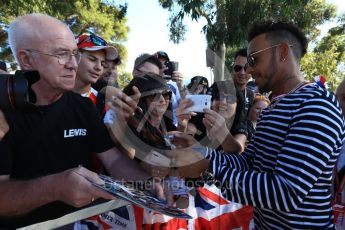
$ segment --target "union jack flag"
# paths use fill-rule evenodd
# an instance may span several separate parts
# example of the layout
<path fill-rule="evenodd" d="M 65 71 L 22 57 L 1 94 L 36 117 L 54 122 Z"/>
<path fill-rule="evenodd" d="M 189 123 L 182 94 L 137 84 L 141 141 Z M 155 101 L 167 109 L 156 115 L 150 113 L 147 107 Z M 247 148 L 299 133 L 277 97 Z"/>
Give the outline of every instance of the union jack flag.
<path fill-rule="evenodd" d="M 192 224 L 190 223 L 189 226 L 193 226 L 192 230 L 193 229 L 198 230 L 220 230 L 224 229 L 228 230 L 233 229 L 237 229 L 248 230 L 253 228 L 252 220 L 253 218 L 253 208 L 250 206 L 246 206 L 239 204 L 231 202 L 222 197 L 220 189 L 213 185 L 211 186 L 206 185 L 203 187 L 198 189 L 195 197 L 194 198 L 194 205 L 190 203 L 190 207 L 188 211 L 189 215 L 195 217 L 189 222 L 195 222 Z"/>
<path fill-rule="evenodd" d="M 192 216 L 193 220 L 183 220 L 170 217 L 158 213 L 154 213 L 144 210 L 143 213 L 143 229 L 147 230 L 152 229 L 159 230 L 157 229 L 172 230 L 180 229 L 197 230 L 223 230 L 239 229 L 246 230 L 253 229 L 253 208 L 250 206 L 243 206 L 243 205 L 231 202 L 222 197 L 220 189 L 213 185 L 210 186 L 206 185 L 203 187 L 197 189 L 195 197 L 190 195 L 189 200 L 189 208 L 184 211 Z"/>
<path fill-rule="evenodd" d="M 194 218 L 190 220 L 173 218 L 156 212 L 148 211 L 134 205 L 127 205 L 100 215 L 92 217 L 82 221 L 81 222 L 85 228 L 74 228 L 79 230 L 94 229 L 100 229 L 105 230 L 110 229 L 131 230 L 135 229 L 140 230 L 221 230 L 228 230 L 237 229 L 248 230 L 253 229 L 253 208 L 250 206 L 243 206 L 243 205 L 231 202 L 222 197 L 220 189 L 213 185 L 210 186 L 206 185 L 205 186 L 196 190 L 196 196 L 189 196 L 189 208 L 184 211 Z"/>

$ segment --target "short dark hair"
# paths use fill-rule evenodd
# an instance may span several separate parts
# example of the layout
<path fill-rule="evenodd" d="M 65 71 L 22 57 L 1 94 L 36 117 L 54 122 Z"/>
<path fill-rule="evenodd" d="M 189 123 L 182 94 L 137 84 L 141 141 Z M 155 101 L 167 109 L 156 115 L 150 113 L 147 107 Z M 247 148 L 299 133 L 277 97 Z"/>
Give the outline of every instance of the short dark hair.
<path fill-rule="evenodd" d="M 143 97 L 146 95 L 150 95 L 149 93 L 154 91 L 158 89 L 170 90 L 169 86 L 167 85 L 166 80 L 159 75 L 152 73 L 146 73 L 145 75 L 136 77 L 132 79 L 129 83 L 123 90 L 123 92 L 130 96 L 134 94 L 133 88 L 131 87 L 136 86 L 142 95 L 140 96 Z"/>
<path fill-rule="evenodd" d="M 144 54 L 141 54 L 135 59 L 134 66 L 135 69 L 140 68 L 144 63 L 148 62 L 155 65 L 160 69 L 162 69 L 162 65 L 158 58 L 156 56 L 146 53 L 142 53 Z"/>
<path fill-rule="evenodd" d="M 295 25 L 291 23 L 266 21 L 267 22 L 258 23 L 254 24 L 249 31 L 248 36 L 248 43 L 257 36 L 262 34 L 266 34 L 267 41 L 268 39 L 272 45 L 278 44 L 282 42 L 286 42 L 293 45 L 292 49 L 295 57 L 299 60 L 302 58 L 307 51 L 308 42 L 306 37 L 304 33 Z"/>
<path fill-rule="evenodd" d="M 225 81 L 218 81 L 213 83 L 209 89 L 208 88 L 207 94 L 212 96 L 211 100 L 215 100 L 217 98 L 222 94 L 225 94 L 236 95 L 236 88 L 232 80 L 227 80 Z"/>
<path fill-rule="evenodd" d="M 247 57 L 247 48 L 242 48 L 240 49 L 236 52 L 234 56 L 234 60 L 239 56 L 243 57 Z"/>

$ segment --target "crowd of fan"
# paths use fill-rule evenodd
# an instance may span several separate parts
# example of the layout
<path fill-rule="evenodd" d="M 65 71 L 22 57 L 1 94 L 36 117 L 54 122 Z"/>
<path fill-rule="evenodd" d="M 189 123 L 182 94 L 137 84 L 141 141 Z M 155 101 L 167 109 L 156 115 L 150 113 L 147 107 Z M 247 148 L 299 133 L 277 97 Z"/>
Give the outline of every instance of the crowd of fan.
<path fill-rule="evenodd" d="M 248 47 L 237 51 L 234 57 L 231 73 L 224 81 L 217 81 L 210 85 L 206 77 L 194 76 L 186 87 L 183 83 L 183 76 L 173 65 L 167 53 L 160 51 L 152 54 L 144 53 L 136 58 L 132 74 L 133 78 L 122 91 L 117 86 L 117 67 L 122 64 L 117 50 L 96 34 L 83 34 L 75 38 L 67 26 L 53 18 L 38 13 L 17 18 L 10 26 L 9 41 L 14 56 L 22 69 L 37 69 L 42 78 L 31 87 L 36 94 L 37 113 L 24 114 L 17 111 L 0 111 L 0 153 L 0 227 L 10 228 L 24 226 L 60 216 L 91 203 L 97 198 L 114 199 L 111 195 L 97 189 L 89 181 L 100 183 L 97 173 L 107 174 L 120 179 L 133 180 L 145 180 L 153 178 L 153 186 L 158 197 L 166 199 L 164 188 L 174 183 L 179 184 L 178 191 L 170 190 L 169 202 L 181 208 L 188 208 L 188 193 L 192 182 L 199 178 L 207 168 L 220 183 L 219 188 L 230 201 L 253 206 L 255 226 L 259 229 L 317 227 L 324 228 L 334 228 L 330 193 L 332 172 L 344 140 L 344 81 L 336 93 L 340 106 L 334 95 L 321 86 L 303 80 L 299 71 L 299 61 L 305 51 L 304 35 L 290 24 L 264 24 L 250 31 Z M 187 166 L 172 161 L 167 153 L 175 151 L 182 155 L 189 153 L 184 149 L 195 145 L 203 147 L 203 160 L 188 162 Z M 197 112 L 188 110 L 194 103 L 187 95 L 208 95 L 211 99 L 210 107 Z M 343 159 L 337 162 L 335 191 L 341 190 L 345 171 Z M 152 158 L 153 152 L 161 157 L 157 163 Z M 263 55 L 272 55 L 265 59 L 270 65 L 263 63 Z M 60 186 L 55 190 L 51 189 L 52 184 Z M 327 138 L 320 142 L 317 135 Z M 261 93 L 271 91 L 270 97 Z M 337 203 L 343 203 L 345 199 L 338 199 Z M 310 146 L 304 145 L 307 139 Z M 72 192 L 70 184 L 75 185 Z M 43 32 L 44 36 L 37 38 Z"/>

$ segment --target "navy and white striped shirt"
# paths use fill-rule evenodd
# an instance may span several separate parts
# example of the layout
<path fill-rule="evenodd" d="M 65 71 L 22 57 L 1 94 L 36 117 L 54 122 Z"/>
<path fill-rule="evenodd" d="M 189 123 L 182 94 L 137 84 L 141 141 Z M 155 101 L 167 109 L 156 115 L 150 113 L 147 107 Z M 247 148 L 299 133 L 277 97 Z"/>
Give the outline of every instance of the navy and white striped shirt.
<path fill-rule="evenodd" d="M 211 166 L 216 178 L 220 181 L 225 197 L 231 201 L 254 206 L 255 229 L 334 229 L 332 208 L 330 203 L 331 199 L 331 191 L 332 171 L 341 148 L 344 137 L 344 119 L 335 96 L 316 84 L 308 84 L 302 88 L 282 98 L 273 108 L 269 107 L 262 112 L 254 137 L 245 152 L 240 155 L 230 154 L 215 150 L 209 151 L 208 157 L 211 161 Z"/>

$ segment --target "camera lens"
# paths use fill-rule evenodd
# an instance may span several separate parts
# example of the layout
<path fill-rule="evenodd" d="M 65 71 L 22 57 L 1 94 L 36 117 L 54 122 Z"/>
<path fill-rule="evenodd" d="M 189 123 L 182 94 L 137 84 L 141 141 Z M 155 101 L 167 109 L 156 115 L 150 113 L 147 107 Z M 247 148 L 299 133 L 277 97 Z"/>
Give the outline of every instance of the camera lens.
<path fill-rule="evenodd" d="M 35 100 L 35 96 L 30 87 L 31 85 L 39 79 L 39 75 L 37 71 L 16 71 L 15 75 L 7 74 L 0 74 L 0 108 L 6 110 L 13 110 L 20 109 L 27 110 L 31 109 L 33 105 L 30 101 L 30 94 L 32 94 L 32 99 Z"/>
<path fill-rule="evenodd" d="M 13 83 L 13 79 L 10 74 L 0 74 L 0 108 L 5 109 L 14 109 L 14 99 L 12 95 L 13 88 L 12 87 Z"/>

